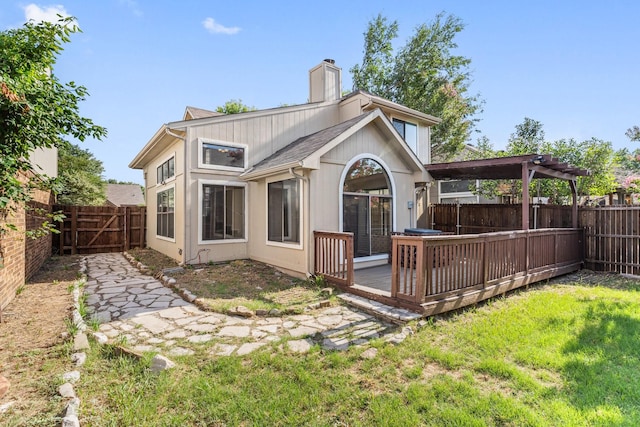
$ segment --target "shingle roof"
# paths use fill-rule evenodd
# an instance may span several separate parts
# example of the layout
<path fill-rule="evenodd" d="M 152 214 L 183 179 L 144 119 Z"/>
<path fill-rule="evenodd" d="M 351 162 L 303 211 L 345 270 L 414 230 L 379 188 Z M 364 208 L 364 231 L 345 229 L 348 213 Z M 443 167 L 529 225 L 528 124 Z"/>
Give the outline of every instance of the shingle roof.
<path fill-rule="evenodd" d="M 112 204 L 115 206 L 136 206 L 145 205 L 145 200 L 142 191 L 141 186 L 136 184 L 106 184 L 106 196 L 107 202 Z"/>
<path fill-rule="evenodd" d="M 252 173 L 303 160 L 315 152 L 372 113 L 369 112 L 328 128 L 322 130 L 310 135 L 299 138 L 258 163 L 249 171 Z"/>

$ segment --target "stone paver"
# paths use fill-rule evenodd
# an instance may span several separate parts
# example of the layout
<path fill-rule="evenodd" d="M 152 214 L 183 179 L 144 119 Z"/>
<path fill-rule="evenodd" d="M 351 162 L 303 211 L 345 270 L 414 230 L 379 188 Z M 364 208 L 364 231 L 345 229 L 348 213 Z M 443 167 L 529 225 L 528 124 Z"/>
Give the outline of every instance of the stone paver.
<path fill-rule="evenodd" d="M 393 325 L 379 320 L 366 312 L 379 302 L 362 303 L 364 311 L 345 306 L 334 306 L 298 315 L 247 318 L 203 311 L 154 278 L 142 273 L 120 253 L 88 255 L 85 259 L 87 279 L 84 291 L 93 316 L 101 320 L 100 332 L 114 343 L 124 337 L 127 344 L 137 351 L 154 351 L 173 356 L 193 355 L 193 350 L 186 348 L 195 344 L 208 346 L 210 354 L 215 356 L 244 355 L 282 339 L 291 338 L 286 347 L 290 352 L 307 353 L 316 343 L 329 350 L 343 350 L 352 345 L 361 345 L 371 339 L 387 336 L 395 342 L 401 335 Z M 380 307 L 395 319 L 413 318 L 412 314 L 392 308 Z"/>

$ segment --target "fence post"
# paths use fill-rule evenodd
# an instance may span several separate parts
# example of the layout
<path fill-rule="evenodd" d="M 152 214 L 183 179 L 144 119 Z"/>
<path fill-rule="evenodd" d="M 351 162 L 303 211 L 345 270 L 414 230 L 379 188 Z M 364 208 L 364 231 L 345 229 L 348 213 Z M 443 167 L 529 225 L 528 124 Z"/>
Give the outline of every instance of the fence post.
<path fill-rule="evenodd" d="M 123 251 L 126 251 L 130 249 L 131 228 L 130 217 L 131 212 L 129 207 L 124 207 L 124 215 L 123 219 L 124 223 L 123 231 L 124 237 L 123 247 Z"/>
<path fill-rule="evenodd" d="M 72 205 L 71 210 L 71 243 L 72 247 L 71 250 L 71 254 L 73 255 L 77 254 L 77 218 L 77 207 Z"/>

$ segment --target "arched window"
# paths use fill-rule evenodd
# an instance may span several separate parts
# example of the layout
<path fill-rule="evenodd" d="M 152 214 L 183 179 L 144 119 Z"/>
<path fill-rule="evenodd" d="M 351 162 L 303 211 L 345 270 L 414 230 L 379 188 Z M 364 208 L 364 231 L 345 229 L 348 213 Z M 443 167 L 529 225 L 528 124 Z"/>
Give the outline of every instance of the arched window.
<path fill-rule="evenodd" d="M 390 233 L 392 229 L 392 188 L 388 175 L 379 162 L 369 158 L 364 158 L 356 161 L 349 169 L 345 177 L 343 185 L 343 231 L 354 233 L 354 250 L 356 258 L 381 254 L 388 254 L 390 249 Z"/>

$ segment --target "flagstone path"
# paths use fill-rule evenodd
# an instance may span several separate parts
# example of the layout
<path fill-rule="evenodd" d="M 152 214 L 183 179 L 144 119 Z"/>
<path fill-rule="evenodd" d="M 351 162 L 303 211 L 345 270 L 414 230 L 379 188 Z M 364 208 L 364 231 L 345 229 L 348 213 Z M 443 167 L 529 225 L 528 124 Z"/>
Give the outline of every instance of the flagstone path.
<path fill-rule="evenodd" d="M 287 337 L 288 350 L 295 352 L 308 352 L 313 345 L 318 344 L 328 350 L 343 350 L 352 345 L 366 344 L 370 339 L 381 337 L 393 342 L 401 341 L 409 332 L 351 307 L 341 305 L 322 309 L 312 310 L 305 314 L 276 317 L 258 317 L 246 318 L 205 311 L 186 301 L 173 291 L 151 276 L 143 274 L 119 253 L 86 255 L 83 269 L 88 278 L 84 290 L 87 295 L 87 302 L 94 316 L 100 320 L 100 336 L 114 342 L 125 340 L 126 345 L 136 351 L 155 351 L 174 356 L 193 354 L 192 344 L 208 343 L 209 353 L 216 355 L 244 355 L 268 344 Z"/>

